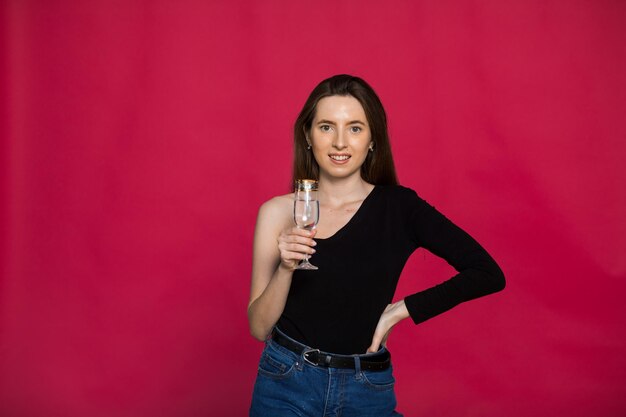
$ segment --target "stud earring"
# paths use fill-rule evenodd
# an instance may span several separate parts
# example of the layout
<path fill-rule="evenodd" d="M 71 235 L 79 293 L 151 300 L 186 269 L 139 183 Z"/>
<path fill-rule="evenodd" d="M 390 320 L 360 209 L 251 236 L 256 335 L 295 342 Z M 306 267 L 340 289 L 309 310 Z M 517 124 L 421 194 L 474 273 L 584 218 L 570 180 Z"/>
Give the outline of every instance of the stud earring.
<path fill-rule="evenodd" d="M 312 146 L 311 144 L 307 142 L 307 150 L 310 150 Z"/>

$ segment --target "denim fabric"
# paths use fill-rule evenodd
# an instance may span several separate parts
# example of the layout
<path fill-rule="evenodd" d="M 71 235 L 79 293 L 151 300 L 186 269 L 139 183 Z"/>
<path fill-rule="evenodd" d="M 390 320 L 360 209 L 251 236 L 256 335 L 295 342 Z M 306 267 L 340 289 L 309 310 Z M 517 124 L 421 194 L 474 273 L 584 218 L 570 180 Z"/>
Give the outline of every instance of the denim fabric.
<path fill-rule="evenodd" d="M 277 344 L 269 339 L 261 356 L 250 411 L 250 417 L 279 417 L 294 416 L 327 417 L 397 417 L 402 415 L 395 411 L 396 401 L 394 390 L 394 380 L 391 367 L 383 371 L 363 371 L 359 369 L 344 369 L 317 367 L 306 362 L 303 357 Z M 369 355 L 358 355 L 359 359 Z"/>

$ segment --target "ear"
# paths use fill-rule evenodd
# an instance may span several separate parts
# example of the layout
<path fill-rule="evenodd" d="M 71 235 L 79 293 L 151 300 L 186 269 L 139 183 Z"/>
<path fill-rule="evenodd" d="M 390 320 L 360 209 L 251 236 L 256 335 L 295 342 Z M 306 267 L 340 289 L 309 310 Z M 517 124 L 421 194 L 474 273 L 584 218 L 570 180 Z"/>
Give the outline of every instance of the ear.
<path fill-rule="evenodd" d="M 374 151 L 374 141 L 370 141 L 369 147 L 369 151 L 372 152 Z"/>

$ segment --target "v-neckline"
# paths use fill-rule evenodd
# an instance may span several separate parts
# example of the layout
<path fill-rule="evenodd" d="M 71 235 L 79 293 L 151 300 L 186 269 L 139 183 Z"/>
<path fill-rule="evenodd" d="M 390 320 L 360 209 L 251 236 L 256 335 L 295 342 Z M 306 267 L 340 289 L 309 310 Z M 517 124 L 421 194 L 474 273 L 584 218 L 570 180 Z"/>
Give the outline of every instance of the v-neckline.
<path fill-rule="evenodd" d="M 361 213 L 375 192 L 379 187 L 378 185 L 374 185 L 374 187 L 369 193 L 362 201 L 360 206 L 346 224 L 345 224 L 340 228 L 333 234 L 325 238 L 320 238 L 314 237 L 314 240 L 324 242 L 328 241 L 337 237 L 344 233 L 346 229 L 360 217 Z"/>

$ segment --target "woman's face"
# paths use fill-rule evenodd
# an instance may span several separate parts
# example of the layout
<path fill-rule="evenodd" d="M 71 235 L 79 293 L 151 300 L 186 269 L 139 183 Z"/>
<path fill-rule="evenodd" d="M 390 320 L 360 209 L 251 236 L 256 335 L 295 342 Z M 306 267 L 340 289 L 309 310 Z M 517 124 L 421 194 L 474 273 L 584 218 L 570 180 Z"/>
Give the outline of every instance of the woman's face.
<path fill-rule="evenodd" d="M 315 114 L 308 137 L 315 158 L 320 168 L 320 177 L 327 176 L 333 178 L 348 178 L 354 176 L 360 176 L 360 169 L 367 156 L 371 142 L 371 132 L 363 108 L 357 99 L 351 96 L 330 96 L 322 99 L 318 102 Z"/>

